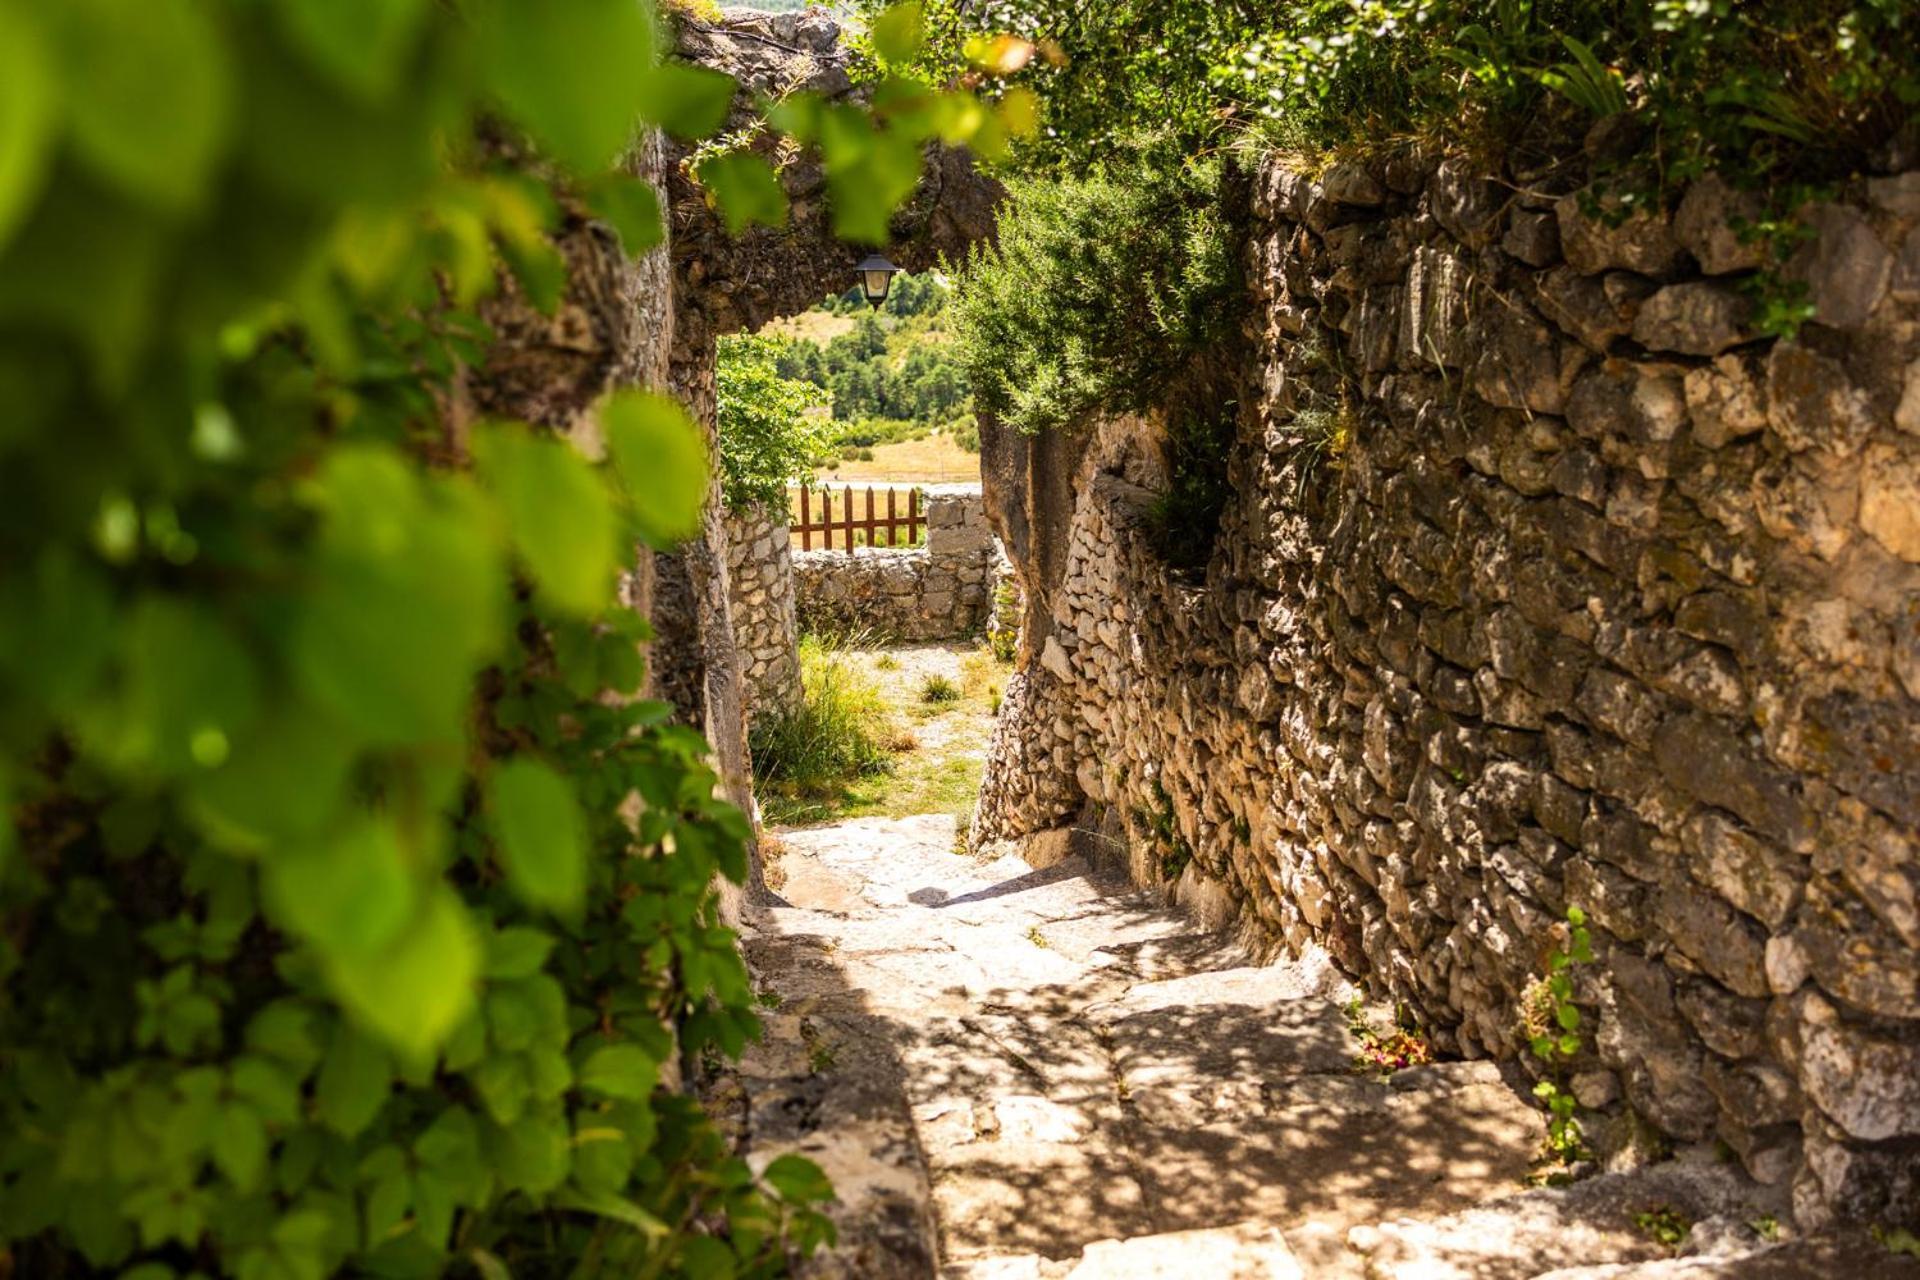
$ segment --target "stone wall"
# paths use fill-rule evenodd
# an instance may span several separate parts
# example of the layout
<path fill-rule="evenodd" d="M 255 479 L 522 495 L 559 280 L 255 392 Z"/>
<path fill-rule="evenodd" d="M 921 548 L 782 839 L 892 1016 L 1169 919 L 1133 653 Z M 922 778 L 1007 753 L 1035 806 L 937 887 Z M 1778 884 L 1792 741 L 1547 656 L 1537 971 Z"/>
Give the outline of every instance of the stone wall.
<path fill-rule="evenodd" d="M 757 508 L 747 512 L 729 511 L 727 515 L 732 622 L 746 691 L 748 724 L 760 713 L 790 709 L 799 702 L 801 688 L 796 646 L 795 591 L 786 513 Z"/>
<path fill-rule="evenodd" d="M 1458 167 L 1404 161 L 1306 179 L 1274 163 L 1259 171 L 1245 249 L 1253 295 L 1247 392 L 1229 468 L 1235 494 L 1205 576 L 1171 572 L 1144 531 L 1142 513 L 1163 481 L 1154 421 L 1106 422 L 1051 450 L 986 432 L 989 502 L 1029 596 L 1020 674 L 1010 683 L 974 828 L 977 844 L 1101 820 L 1126 836 L 1134 871 L 1279 945 L 1321 944 L 1379 995 L 1403 1002 L 1448 1050 L 1527 1062 L 1520 1008 L 1576 904 L 1595 922 L 1596 962 L 1576 967 L 1586 1045 L 1571 1073 L 1595 1139 L 1617 1150 L 1631 1131 L 1621 1104 L 1677 1140 L 1720 1139 L 1760 1179 L 1792 1183 L 1801 1217 L 1920 1218 L 1920 244 L 1920 174 L 1874 180 L 1806 216 L 1816 233 L 1785 270 L 1807 288 L 1815 316 L 1791 341 L 1756 334 L 1748 285 L 1759 257 L 1726 229 L 1743 200 L 1710 179 L 1688 191 L 1674 215 L 1594 222 L 1573 182 L 1550 173 L 1484 180 Z"/>
<path fill-rule="evenodd" d="M 920 641 L 952 639 L 979 633 L 986 625 L 991 608 L 998 552 L 978 485 L 938 485 L 923 488 L 927 541 L 919 547 L 805 551 L 792 555 L 801 630 L 840 633 L 868 633 L 897 640 Z"/>

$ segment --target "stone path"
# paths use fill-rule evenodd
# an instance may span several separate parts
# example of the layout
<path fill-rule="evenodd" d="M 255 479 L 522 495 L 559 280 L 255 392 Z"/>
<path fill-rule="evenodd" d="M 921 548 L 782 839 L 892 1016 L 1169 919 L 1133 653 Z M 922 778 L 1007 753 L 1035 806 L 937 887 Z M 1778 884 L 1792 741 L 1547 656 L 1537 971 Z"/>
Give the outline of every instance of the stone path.
<path fill-rule="evenodd" d="M 841 1246 L 809 1268 L 817 1276 L 962 1280 L 1217 1278 L 1221 1280 L 1499 1280 L 1818 1275 L 1912 1275 L 1872 1242 L 1766 1248 L 1750 1226 L 1757 1190 L 1712 1161 L 1591 1180 L 1564 1192 L 1522 1189 L 1542 1132 L 1539 1116 L 1490 1062 L 1414 1067 L 1383 1081 L 1355 1073 L 1344 982 L 1324 964 L 1253 967 L 1229 943 L 1074 858 L 1040 870 L 1012 858 L 983 864 L 956 853 L 952 817 L 865 819 L 783 834 L 784 901 L 748 930 L 746 952 L 769 1003 L 767 1039 L 750 1050 L 734 1080 L 735 1119 L 755 1160 L 799 1149 L 835 1179 Z M 1659 1205 L 1699 1221 L 1697 1257 L 1673 1258 L 1634 1224 L 1635 1213 Z"/>

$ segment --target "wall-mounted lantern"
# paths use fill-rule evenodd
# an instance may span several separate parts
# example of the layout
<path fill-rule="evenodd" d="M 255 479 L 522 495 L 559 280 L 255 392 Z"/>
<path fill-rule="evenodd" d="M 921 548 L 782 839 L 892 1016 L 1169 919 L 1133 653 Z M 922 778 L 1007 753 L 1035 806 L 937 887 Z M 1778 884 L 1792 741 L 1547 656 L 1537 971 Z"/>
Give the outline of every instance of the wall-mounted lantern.
<path fill-rule="evenodd" d="M 863 295 L 875 311 L 884 303 L 888 295 L 892 277 L 901 270 L 884 257 L 876 253 L 869 256 L 856 266 Z"/>

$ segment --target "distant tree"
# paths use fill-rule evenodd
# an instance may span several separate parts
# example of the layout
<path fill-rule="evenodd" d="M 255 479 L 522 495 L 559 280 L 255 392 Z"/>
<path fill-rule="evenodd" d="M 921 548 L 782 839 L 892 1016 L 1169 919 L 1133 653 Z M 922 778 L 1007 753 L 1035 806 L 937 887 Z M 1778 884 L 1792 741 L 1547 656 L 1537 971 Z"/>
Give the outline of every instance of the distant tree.
<path fill-rule="evenodd" d="M 831 456 L 824 408 L 828 399 L 817 385 L 780 374 L 780 360 L 788 343 L 762 336 L 730 336 L 720 339 L 717 379 L 719 436 L 724 497 L 731 508 L 741 511 L 756 504 L 778 505 L 783 502 L 788 485 L 805 479 Z"/>

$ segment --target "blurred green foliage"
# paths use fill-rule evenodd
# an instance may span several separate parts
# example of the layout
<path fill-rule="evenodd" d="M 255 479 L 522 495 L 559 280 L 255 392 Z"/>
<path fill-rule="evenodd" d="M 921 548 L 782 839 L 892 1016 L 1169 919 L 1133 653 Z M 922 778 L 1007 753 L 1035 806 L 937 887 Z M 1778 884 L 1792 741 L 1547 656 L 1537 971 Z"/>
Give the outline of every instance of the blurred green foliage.
<path fill-rule="evenodd" d="M 751 991 L 715 885 L 746 876 L 747 819 L 717 797 L 704 743 L 639 696 L 646 623 L 616 601 L 617 576 L 641 539 L 662 546 L 697 529 L 708 480 L 702 435 L 671 402 L 629 389 L 597 405 L 594 458 L 559 434 L 517 423 L 468 423 L 460 410 L 495 341 L 478 312 L 507 268 L 526 302 L 551 312 L 569 285 L 552 232 L 592 214 L 636 253 L 661 238 L 656 196 L 620 164 L 640 126 L 697 138 L 719 127 L 735 89 L 723 76 L 660 61 L 665 32 L 631 0 L 0 0 L 0 794 L 11 820 L 0 825 L 0 1270 L 16 1276 L 321 1280 L 324 1276 L 771 1276 L 829 1235 L 820 1171 L 792 1156 L 752 1172 L 684 1093 L 691 1066 L 756 1034 Z M 834 199 L 849 229 L 881 230 L 930 136 L 966 141 L 976 109 L 892 76 L 876 113 L 793 115 L 825 152 Z"/>

